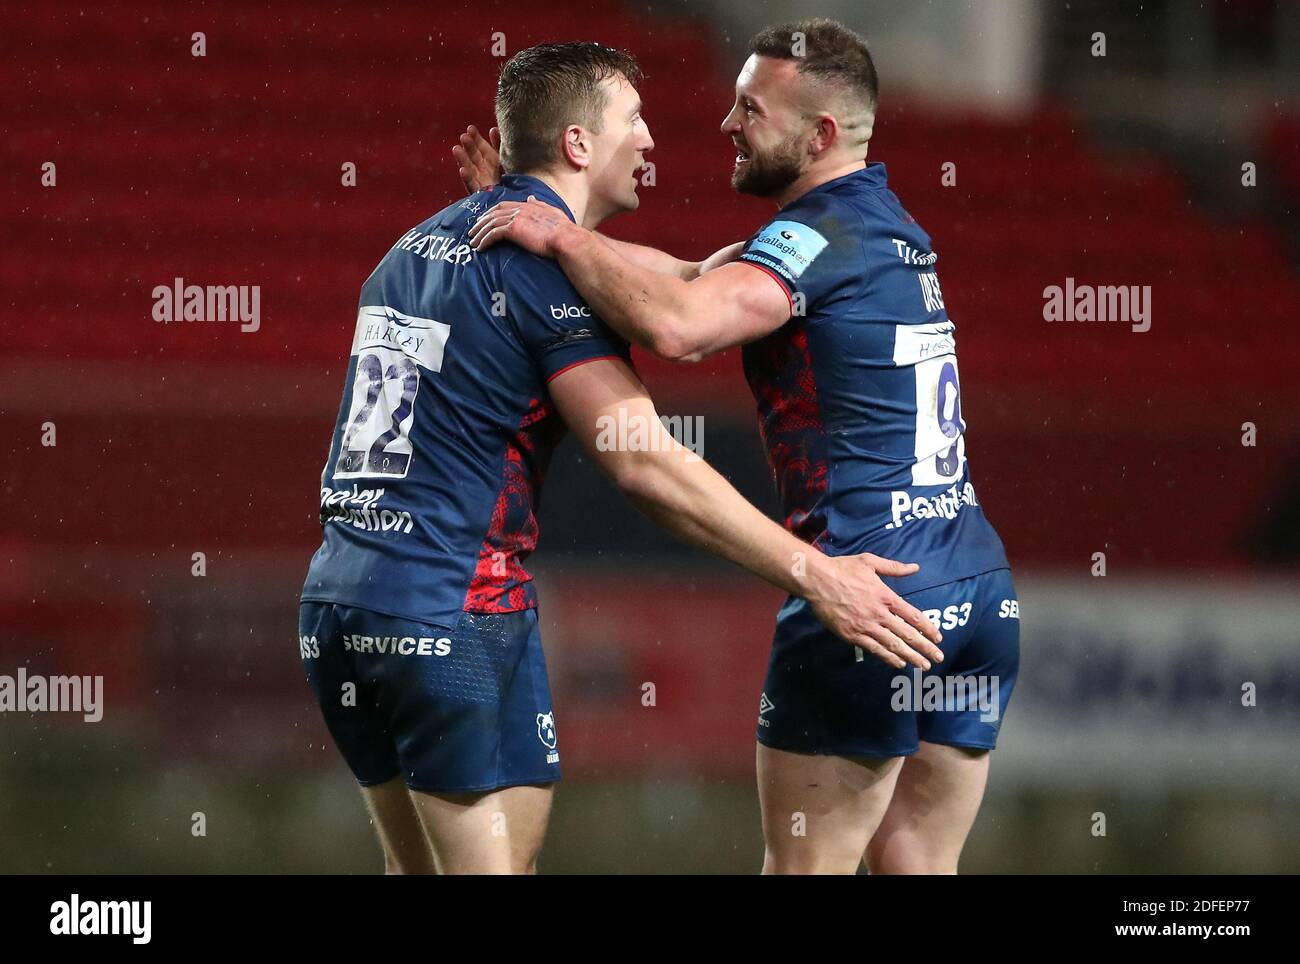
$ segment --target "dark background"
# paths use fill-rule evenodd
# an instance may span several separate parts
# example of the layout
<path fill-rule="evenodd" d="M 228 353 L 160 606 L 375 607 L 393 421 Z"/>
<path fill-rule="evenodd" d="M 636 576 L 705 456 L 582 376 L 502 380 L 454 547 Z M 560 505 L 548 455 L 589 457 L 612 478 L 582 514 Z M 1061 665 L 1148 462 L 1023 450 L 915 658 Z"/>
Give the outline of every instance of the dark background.
<path fill-rule="evenodd" d="M 628 48 L 641 59 L 656 175 L 637 213 L 609 223 L 609 233 L 697 258 L 752 233 L 772 209 L 727 187 L 734 150 L 718 131 L 750 33 L 779 20 L 817 14 L 841 18 L 873 43 L 883 97 L 871 148 L 903 202 L 934 238 L 946 304 L 958 327 L 969 460 L 981 500 L 1008 547 L 1023 604 L 1024 667 L 964 871 L 1294 871 L 1300 866 L 1297 785 L 1300 506 L 1297 383 L 1300 12 L 1292 2 L 1043 3 L 1032 0 L 881 3 L 359 4 L 280 3 L 5 4 L 0 19 L 3 208 L 0 547 L 0 672 L 103 674 L 106 717 L 94 725 L 69 714 L 0 715 L 0 871 L 377 871 L 382 865 L 352 782 L 319 719 L 296 656 L 296 593 L 318 542 L 317 485 L 338 406 L 359 285 L 397 237 L 461 192 L 449 149 L 466 123 L 490 126 L 499 30 L 508 55 L 540 41 L 590 39 Z M 565 764 L 543 871 L 752 871 L 762 858 L 753 770 L 753 725 L 778 593 L 669 539 L 628 507 L 567 441 L 546 481 L 536 573 Z M 687 368 L 636 357 L 662 413 L 704 417 L 704 455 L 767 512 L 775 504 L 736 351 Z M 188 284 L 260 285 L 262 325 L 154 322 L 152 289 L 179 276 Z M 1070 277 L 1080 284 L 1151 286 L 1152 324 L 1045 322 L 1043 290 Z M 642 706 L 642 683 L 655 683 L 657 705 Z"/>

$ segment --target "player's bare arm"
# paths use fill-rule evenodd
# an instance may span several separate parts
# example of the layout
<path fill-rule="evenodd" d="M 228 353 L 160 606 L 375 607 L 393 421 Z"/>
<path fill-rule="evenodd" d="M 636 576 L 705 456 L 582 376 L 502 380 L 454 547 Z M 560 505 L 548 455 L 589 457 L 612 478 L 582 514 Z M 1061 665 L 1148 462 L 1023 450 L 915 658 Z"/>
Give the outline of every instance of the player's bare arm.
<path fill-rule="evenodd" d="M 691 363 L 715 352 L 757 339 L 777 329 L 790 318 L 793 306 L 784 288 L 767 273 L 749 264 L 726 264 L 689 281 L 657 274 L 622 257 L 594 233 L 574 224 L 555 208 L 531 199 L 526 202 L 502 202 L 485 212 L 470 231 L 470 244 L 480 251 L 503 241 L 515 243 L 535 254 L 555 258 L 594 311 L 627 339 L 668 360 Z"/>
<path fill-rule="evenodd" d="M 735 260 L 743 250 L 744 242 L 737 242 L 720 249 L 702 261 L 684 260 L 652 247 L 617 240 L 598 233 L 595 235 L 624 258 L 652 272 L 676 277 L 689 281 L 708 271 Z M 459 138 L 459 143 L 451 149 L 458 164 L 458 173 L 468 193 L 473 193 L 490 188 L 499 182 L 501 174 L 499 151 L 500 135 L 498 128 L 491 127 L 487 139 L 471 124 Z"/>
<path fill-rule="evenodd" d="M 675 441 L 663 426 L 646 389 L 628 365 L 619 359 L 602 359 L 580 365 L 554 378 L 548 389 L 562 416 L 603 470 L 644 513 L 680 539 L 737 564 L 784 591 L 807 599 L 823 623 L 841 637 L 899 669 L 909 664 L 926 669 L 943 658 L 940 633 L 926 617 L 887 587 L 877 575 L 909 575 L 918 567 L 869 555 L 831 557 L 798 539 L 750 505 L 718 472 Z M 652 437 L 640 451 L 612 451 L 598 444 L 605 418 L 646 426 Z"/>

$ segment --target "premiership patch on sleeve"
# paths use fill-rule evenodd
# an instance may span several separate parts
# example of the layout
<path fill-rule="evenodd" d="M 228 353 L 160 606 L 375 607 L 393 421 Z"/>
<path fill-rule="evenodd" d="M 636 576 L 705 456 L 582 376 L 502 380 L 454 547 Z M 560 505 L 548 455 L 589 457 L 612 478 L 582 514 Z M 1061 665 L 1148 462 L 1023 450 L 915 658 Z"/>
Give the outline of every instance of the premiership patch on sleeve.
<path fill-rule="evenodd" d="M 773 268 L 781 275 L 791 281 L 797 280 L 828 243 L 822 235 L 812 228 L 799 222 L 779 220 L 766 225 L 746 248 L 742 258 Z"/>

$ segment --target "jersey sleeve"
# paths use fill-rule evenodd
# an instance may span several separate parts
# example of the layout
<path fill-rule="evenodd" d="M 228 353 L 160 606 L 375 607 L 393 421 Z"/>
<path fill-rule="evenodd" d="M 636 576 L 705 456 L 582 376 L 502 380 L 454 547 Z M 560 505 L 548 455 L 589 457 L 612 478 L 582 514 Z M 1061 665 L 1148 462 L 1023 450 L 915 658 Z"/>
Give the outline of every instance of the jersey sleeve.
<path fill-rule="evenodd" d="M 801 293 L 806 303 L 812 303 L 846 280 L 846 271 L 852 260 L 850 250 L 858 233 L 852 230 L 856 216 L 845 204 L 828 195 L 816 195 L 788 206 L 748 240 L 738 260 L 751 264 L 768 273 L 782 286 L 793 302 Z"/>
<path fill-rule="evenodd" d="M 604 358 L 619 358 L 630 363 L 630 344 L 595 315 L 554 261 L 519 252 L 503 266 L 504 291 L 508 313 L 527 349 L 537 362 L 543 381 L 548 382 L 563 372 L 584 363 Z"/>

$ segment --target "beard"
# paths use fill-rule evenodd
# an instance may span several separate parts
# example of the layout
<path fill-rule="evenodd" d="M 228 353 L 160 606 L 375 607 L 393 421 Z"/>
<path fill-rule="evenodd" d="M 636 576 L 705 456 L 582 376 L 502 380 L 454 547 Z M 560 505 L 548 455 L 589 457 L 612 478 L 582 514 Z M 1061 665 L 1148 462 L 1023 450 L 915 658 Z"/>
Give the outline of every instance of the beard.
<path fill-rule="evenodd" d="M 796 133 L 764 154 L 749 153 L 749 160 L 734 170 L 731 179 L 732 186 L 739 192 L 765 198 L 775 195 L 796 181 L 802 172 L 803 153 L 799 145 L 800 137 Z"/>

